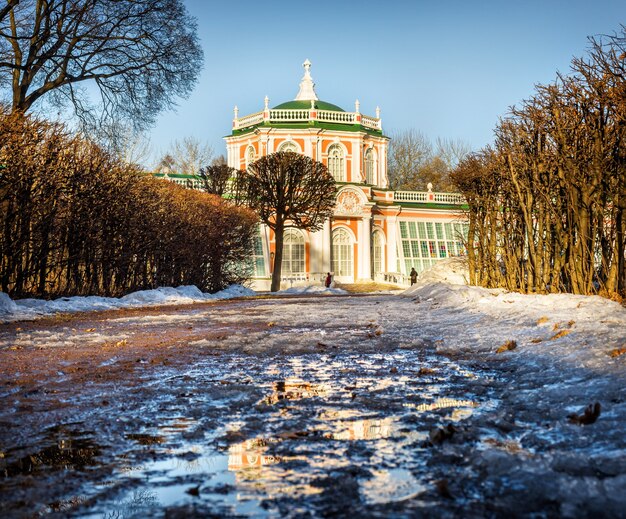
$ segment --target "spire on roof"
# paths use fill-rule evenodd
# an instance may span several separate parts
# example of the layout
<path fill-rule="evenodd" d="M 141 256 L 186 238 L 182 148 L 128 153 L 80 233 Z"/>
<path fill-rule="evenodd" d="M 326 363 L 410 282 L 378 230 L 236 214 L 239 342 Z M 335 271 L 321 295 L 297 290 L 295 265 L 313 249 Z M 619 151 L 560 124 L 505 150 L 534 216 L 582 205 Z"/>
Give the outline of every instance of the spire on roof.
<path fill-rule="evenodd" d="M 300 83 L 300 88 L 295 100 L 318 100 L 317 96 L 314 89 L 315 84 L 312 79 L 310 72 L 311 63 L 307 58 L 303 64 L 305 72 L 303 77 Z"/>

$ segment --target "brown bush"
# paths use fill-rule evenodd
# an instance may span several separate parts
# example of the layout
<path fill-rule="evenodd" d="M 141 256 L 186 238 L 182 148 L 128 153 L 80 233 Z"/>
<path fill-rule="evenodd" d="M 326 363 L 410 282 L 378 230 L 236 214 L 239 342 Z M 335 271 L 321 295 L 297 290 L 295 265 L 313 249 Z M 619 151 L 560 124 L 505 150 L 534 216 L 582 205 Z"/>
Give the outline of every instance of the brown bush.
<path fill-rule="evenodd" d="M 219 197 L 186 189 L 166 181 L 154 178 L 118 162 L 96 145 L 70 133 L 60 125 L 4 112 L 0 116 L 0 281 L 2 290 L 14 297 L 100 294 L 116 296 L 138 289 L 193 284 L 204 290 L 215 291 L 246 278 L 245 260 L 249 257 L 256 228 L 256 217 L 249 210 L 234 207 Z"/>

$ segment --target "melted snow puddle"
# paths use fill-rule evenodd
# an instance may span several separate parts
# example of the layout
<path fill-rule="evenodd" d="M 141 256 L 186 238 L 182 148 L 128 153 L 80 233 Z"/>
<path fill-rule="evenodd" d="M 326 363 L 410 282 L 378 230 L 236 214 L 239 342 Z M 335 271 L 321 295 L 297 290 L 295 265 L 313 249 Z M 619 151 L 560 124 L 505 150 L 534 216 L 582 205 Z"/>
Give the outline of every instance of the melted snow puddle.
<path fill-rule="evenodd" d="M 373 471 L 373 477 L 360 482 L 360 493 L 363 500 L 370 504 L 383 504 L 402 501 L 413 498 L 425 491 L 427 488 L 416 479 L 410 471 L 398 468 L 396 469 Z"/>
<path fill-rule="evenodd" d="M 5 463 L 4 459 L 10 455 L 11 451 L 0 453 L 0 474 L 5 478 L 34 475 L 57 470 L 75 470 L 98 465 L 97 457 L 101 452 L 101 447 L 96 444 L 91 433 L 70 431 L 60 427 L 54 427 L 49 430 L 45 442 L 46 446 L 37 451 L 23 456 L 11 463 Z"/>
<path fill-rule="evenodd" d="M 260 505 L 263 499 L 282 495 L 292 498 L 320 494 L 324 489 L 311 483 L 322 475 L 350 464 L 343 459 L 341 444 L 337 449 L 327 448 L 325 455 L 310 455 L 308 446 L 294 446 L 287 457 L 269 453 L 270 449 L 285 441 L 297 441 L 300 437 L 295 434 L 271 438 L 257 438 L 230 445 L 225 452 L 216 451 L 203 444 L 194 444 L 168 451 L 168 458 L 128 468 L 122 474 L 132 484 L 141 483 L 142 489 L 129 491 L 119 500 L 106 504 L 107 514 L 132 507 L 135 513 L 148 513 L 150 509 L 188 504 L 198 500 L 214 507 L 219 513 L 261 516 L 274 515 Z M 406 469 L 375 470 L 370 478 L 359 480 L 361 495 L 366 503 L 378 504 L 409 499 L 423 492 L 425 487 Z M 382 419 L 340 420 L 332 424 L 333 433 L 325 433 L 318 437 L 341 443 L 364 440 L 372 441 L 380 453 L 391 452 L 387 440 L 397 433 L 395 418 L 387 417 Z M 426 433 L 405 435 L 413 441 L 427 439 Z M 143 445 L 142 438 L 135 438 Z M 308 468 L 302 470 L 304 463 Z"/>
<path fill-rule="evenodd" d="M 275 502 L 286 502 L 297 508 L 313 500 L 343 478 L 343 471 L 358 467 L 361 472 L 356 479 L 360 501 L 373 506 L 412 499 L 424 492 L 428 483 L 417 475 L 427 474 L 421 454 L 433 424 L 464 420 L 477 410 L 479 404 L 464 394 L 464 398 L 454 398 L 453 387 L 445 378 L 454 375 L 469 376 L 446 362 L 425 363 L 411 351 L 399 354 L 339 355 L 320 354 L 267 358 L 251 364 L 249 358 L 238 355 L 224 356 L 219 366 L 212 360 L 164 383 L 173 385 L 181 379 L 193 386 L 206 388 L 214 409 L 228 409 L 228 415 L 210 421 L 214 428 L 203 427 L 203 421 L 183 416 L 175 417 L 149 430 L 130 432 L 125 436 L 138 447 L 122 456 L 109 481 L 95 486 L 101 498 L 93 498 L 88 506 L 73 497 L 67 501 L 87 510 L 87 517 L 119 516 L 148 516 L 165 508 L 196 506 L 218 515 L 276 516 Z M 241 398 L 259 392 L 266 395 L 242 407 L 237 403 Z"/>

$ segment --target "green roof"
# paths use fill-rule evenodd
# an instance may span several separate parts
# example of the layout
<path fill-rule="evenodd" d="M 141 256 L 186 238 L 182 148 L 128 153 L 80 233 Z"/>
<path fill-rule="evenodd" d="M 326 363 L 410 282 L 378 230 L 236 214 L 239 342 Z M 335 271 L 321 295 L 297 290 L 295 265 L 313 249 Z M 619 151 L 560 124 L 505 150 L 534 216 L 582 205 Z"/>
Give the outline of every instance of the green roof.
<path fill-rule="evenodd" d="M 272 108 L 273 109 L 311 109 L 311 100 L 294 100 L 283 103 Z M 313 102 L 316 109 L 323 110 L 344 112 L 346 111 L 336 105 L 322 101 L 318 100 Z"/>
<path fill-rule="evenodd" d="M 231 135 L 235 136 L 252 132 L 261 127 L 283 128 L 292 129 L 317 128 L 353 132 L 363 132 L 377 136 L 383 136 L 382 132 L 379 130 L 370 129 L 359 124 L 353 124 L 329 123 L 312 120 L 308 122 L 291 122 L 269 123 L 263 123 L 239 129 L 234 129 Z"/>

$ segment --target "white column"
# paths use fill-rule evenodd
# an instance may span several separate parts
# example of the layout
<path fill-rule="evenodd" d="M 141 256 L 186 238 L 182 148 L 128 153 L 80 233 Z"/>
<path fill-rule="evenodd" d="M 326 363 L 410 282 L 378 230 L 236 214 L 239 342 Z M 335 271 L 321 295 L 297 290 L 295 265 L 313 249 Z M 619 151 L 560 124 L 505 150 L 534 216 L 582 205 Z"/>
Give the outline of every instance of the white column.
<path fill-rule="evenodd" d="M 371 280 L 371 253 L 370 249 L 371 233 L 371 214 L 367 214 L 362 217 L 361 221 L 359 221 L 358 230 L 359 234 L 358 238 L 359 246 L 358 244 L 359 256 L 359 269 L 357 278 Z"/>
<path fill-rule="evenodd" d="M 309 254 L 309 275 L 322 272 L 323 268 L 324 231 L 324 227 L 321 230 L 314 233 L 310 233 Z M 310 284 L 316 284 L 317 279 L 310 277 Z"/>
<path fill-rule="evenodd" d="M 330 218 L 324 224 L 322 232 L 322 244 L 321 267 L 321 272 L 323 273 L 331 271 L 331 229 Z"/>
<path fill-rule="evenodd" d="M 387 260 L 386 266 L 387 272 L 395 272 L 397 268 L 397 216 L 391 216 L 387 218 L 386 254 Z"/>
<path fill-rule="evenodd" d="M 231 143 L 227 143 L 226 148 L 227 146 L 227 165 L 230 167 L 234 167 L 232 164 L 232 145 Z"/>
<path fill-rule="evenodd" d="M 381 145 L 380 164 L 380 169 L 381 173 L 380 186 L 384 188 L 388 188 L 387 165 L 387 151 L 388 143 L 384 143 Z"/>

